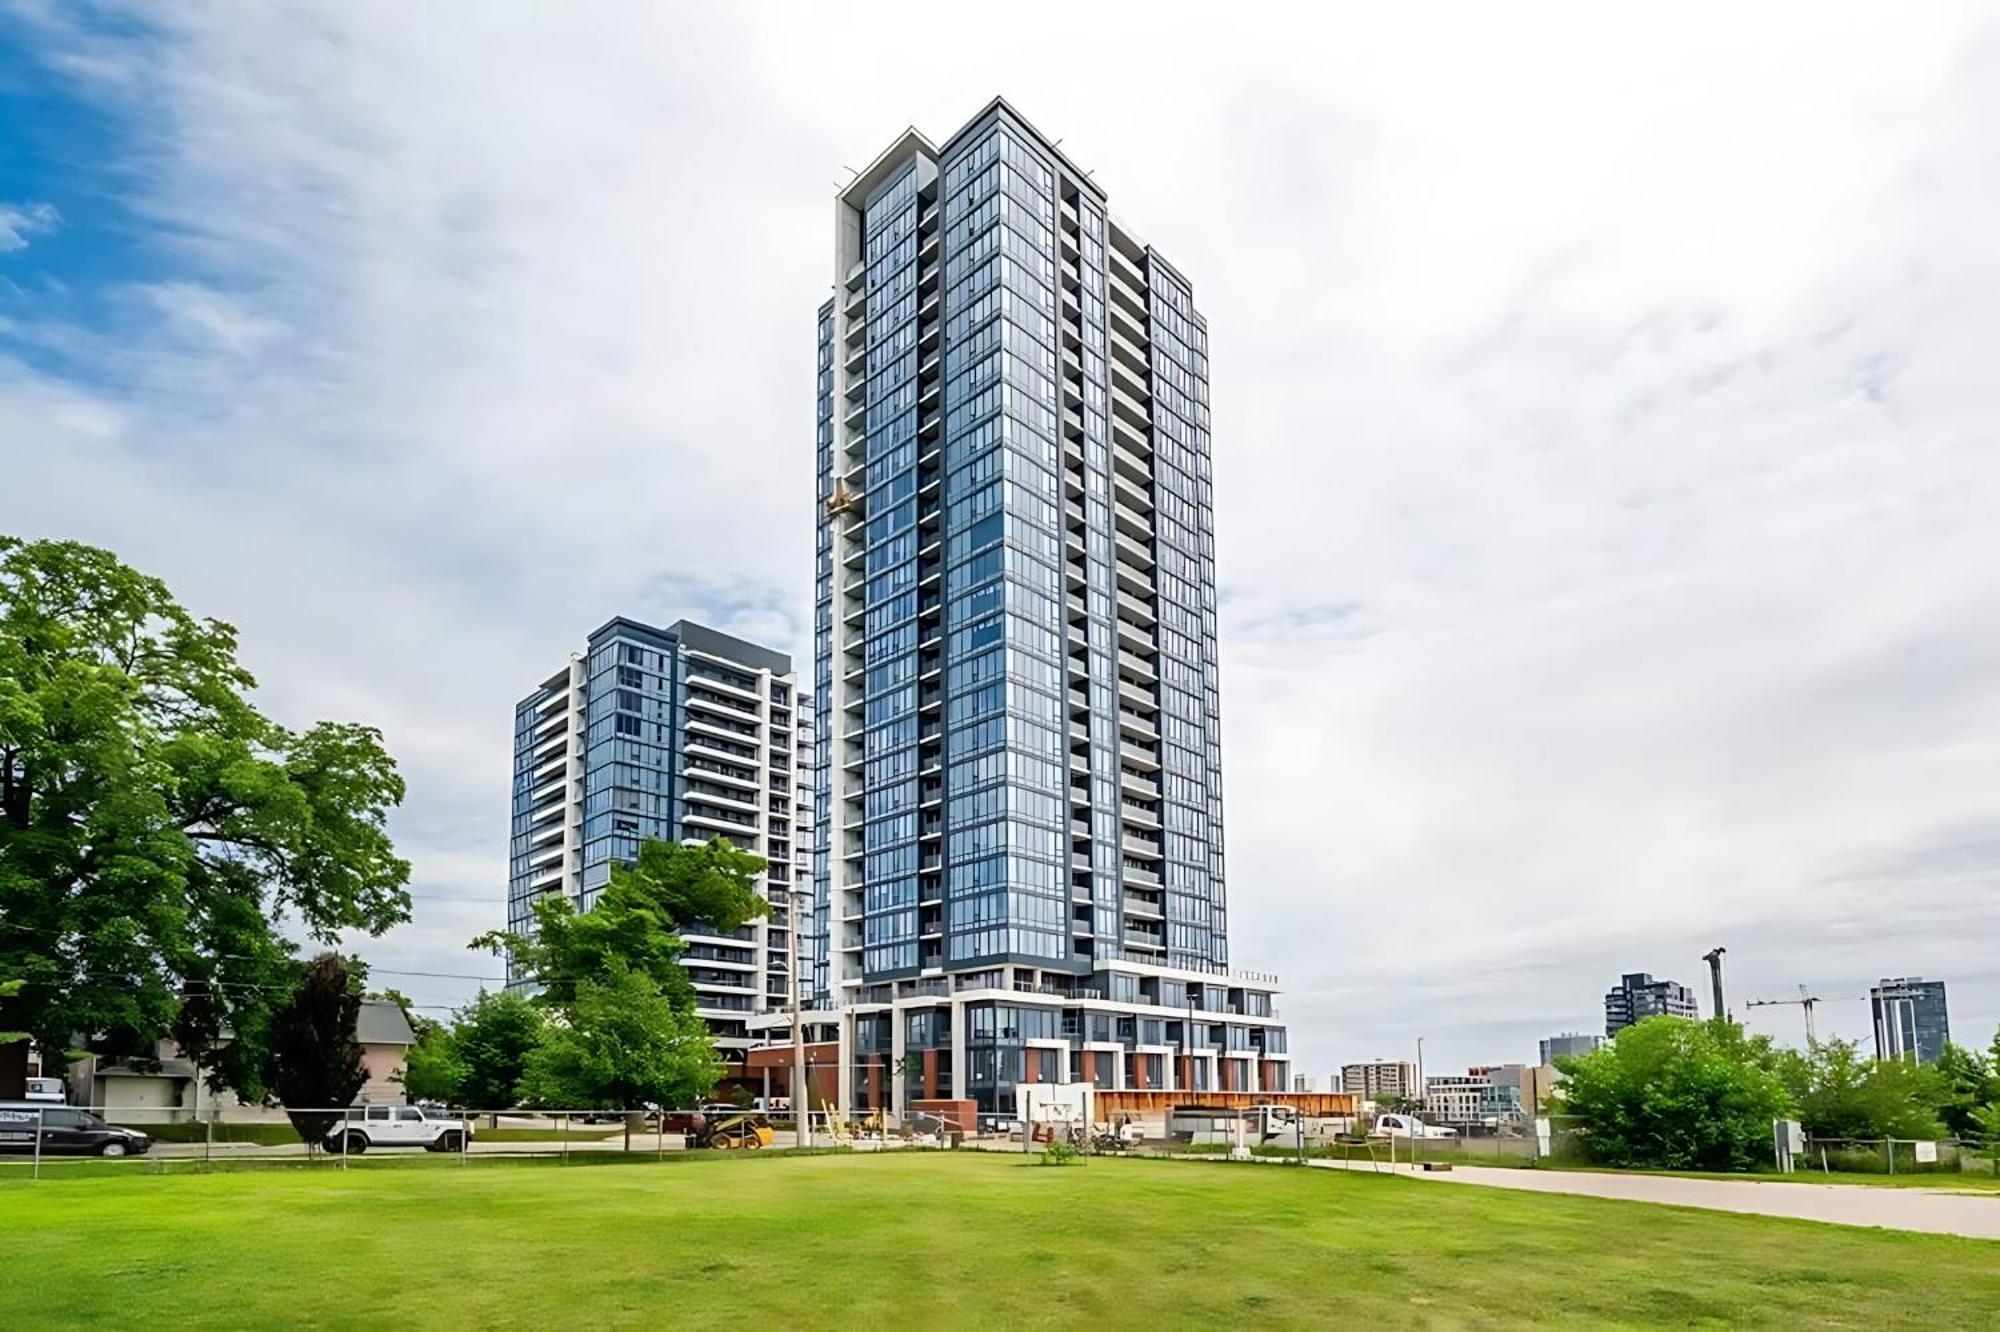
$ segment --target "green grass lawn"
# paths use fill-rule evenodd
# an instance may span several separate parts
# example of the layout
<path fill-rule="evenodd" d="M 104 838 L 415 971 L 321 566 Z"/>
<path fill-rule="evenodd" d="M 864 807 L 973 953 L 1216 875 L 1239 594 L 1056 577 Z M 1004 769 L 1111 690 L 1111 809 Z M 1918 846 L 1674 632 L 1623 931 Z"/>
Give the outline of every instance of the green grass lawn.
<path fill-rule="evenodd" d="M 206 1175 L 57 1177 L 0 1188 L 0 1251 L 14 1280 L 8 1325 L 267 1326 L 788 1326 L 1169 1326 L 1489 1325 L 1552 1322 L 1591 1327 L 1706 1322 L 1776 1326 L 1989 1326 L 2000 1303 L 2000 1244 L 1597 1200 L 1442 1186 L 1367 1174 L 1108 1158 L 1060 1170 L 981 1153 L 671 1158 L 668 1163 L 430 1169 L 351 1168 Z"/>

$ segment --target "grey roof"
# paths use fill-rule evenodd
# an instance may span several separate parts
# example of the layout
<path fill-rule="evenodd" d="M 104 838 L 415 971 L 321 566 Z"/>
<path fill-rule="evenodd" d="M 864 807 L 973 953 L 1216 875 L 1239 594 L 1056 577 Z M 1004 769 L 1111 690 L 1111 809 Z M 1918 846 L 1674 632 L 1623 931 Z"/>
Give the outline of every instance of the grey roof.
<path fill-rule="evenodd" d="M 167 1058 L 154 1061 L 143 1061 L 137 1065 L 124 1063 L 100 1062 L 94 1070 L 95 1077 L 156 1077 L 187 1081 L 197 1076 L 194 1062 L 184 1058 Z"/>
<path fill-rule="evenodd" d="M 416 1039 L 414 1032 L 400 1005 L 392 1001 L 368 1000 L 361 1004 L 356 1025 L 356 1040 L 364 1044 L 413 1045 Z"/>
<path fill-rule="evenodd" d="M 682 646 L 731 661 L 751 671 L 768 670 L 776 675 L 789 676 L 794 672 L 790 656 L 686 619 L 678 620 L 663 629 L 619 614 L 613 617 L 591 633 L 587 641 L 593 647 L 603 638 L 620 633 L 649 640 L 668 650 Z"/>

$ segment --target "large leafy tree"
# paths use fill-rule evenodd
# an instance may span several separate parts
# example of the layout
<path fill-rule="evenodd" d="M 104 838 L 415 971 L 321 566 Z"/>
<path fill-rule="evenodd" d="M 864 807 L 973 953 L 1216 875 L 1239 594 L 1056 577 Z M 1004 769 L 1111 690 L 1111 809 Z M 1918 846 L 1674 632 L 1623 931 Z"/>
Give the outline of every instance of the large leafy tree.
<path fill-rule="evenodd" d="M 549 1108 L 635 1110 L 649 1102 L 664 1106 L 689 1104 L 712 1089 L 723 1069 L 704 1021 L 688 1007 L 674 1003 L 651 977 L 615 962 L 603 978 L 578 981 L 559 1021 L 550 1024 L 545 1040 L 528 1058 L 521 1088 L 528 1103 Z M 632 1119 L 626 1116 L 627 1147 Z"/>
<path fill-rule="evenodd" d="M 1655 1016 L 1627 1028 L 1612 1041 L 1587 1055 L 1558 1058 L 1558 1067 L 1567 1075 L 1559 1095 L 1559 1110 L 1582 1119 L 1592 1159 L 1611 1165 L 1678 1169 L 1745 1170 L 1770 1159 L 1773 1121 L 1784 1116 L 1792 1104 L 1785 1086 L 1771 1069 L 1774 1057 L 1766 1038 L 1747 1037 L 1734 1023 Z"/>
<path fill-rule="evenodd" d="M 728 934 L 769 909 L 755 891 L 755 877 L 764 870 L 765 860 L 719 837 L 697 844 L 650 840 L 643 842 L 632 865 L 613 865 L 608 884 L 590 911 L 579 913 L 568 899 L 552 893 L 534 904 L 534 933 L 491 932 L 474 940 L 472 946 L 504 953 L 539 985 L 538 1003 L 558 1009 L 569 1004 L 578 980 L 604 980 L 619 966 L 649 977 L 678 1002 L 691 1005 L 692 994 L 678 960 L 683 947 L 680 933 L 696 926 Z"/>
<path fill-rule="evenodd" d="M 295 1130 L 310 1149 L 316 1149 L 367 1081 L 356 1030 L 362 996 L 344 958 L 328 952 L 305 967 L 291 996 L 272 1013 L 268 1067 L 269 1089 L 285 1107 Z"/>
<path fill-rule="evenodd" d="M 533 934 L 494 932 L 474 940 L 473 946 L 503 952 L 538 985 L 533 1003 L 552 1014 L 539 1046 L 528 1056 L 520 1083 L 522 1098 L 547 1107 L 632 1109 L 647 1100 L 672 1105 L 710 1091 L 722 1070 L 710 1031 L 695 1012 L 695 995 L 678 960 L 683 949 L 682 932 L 696 926 L 721 932 L 736 930 L 768 908 L 753 888 L 765 861 L 717 837 L 704 845 L 645 841 L 632 865 L 616 865 L 592 910 L 580 914 L 566 898 L 552 894 L 535 903 Z"/>
<path fill-rule="evenodd" d="M 519 992 L 481 992 L 473 1002 L 456 1010 L 452 1026 L 432 1023 L 408 1054 L 400 1081 L 412 1098 L 452 1102 L 473 1110 L 496 1111 L 514 1106 L 520 1100 L 520 1085 L 529 1055 L 542 1044 L 548 1023 L 541 1008 Z"/>
<path fill-rule="evenodd" d="M 1980 1134 L 1978 1115 L 1984 1105 L 2000 1099 L 2000 1079 L 1986 1054 L 1947 1042 L 1933 1066 L 1941 1094 L 1938 1116 L 1952 1135 L 1962 1137 Z"/>
<path fill-rule="evenodd" d="M 1862 1053 L 1853 1041 L 1833 1040 L 1815 1043 L 1805 1052 L 1788 1052 L 1777 1065 L 1797 1109 L 1797 1117 L 1810 1135 L 1826 1138 L 1873 1139 L 1883 1137 L 1929 1139 L 1945 1135 L 1938 1112 L 1948 1098 L 1948 1087 L 1935 1068 L 1901 1060 L 1875 1060 Z"/>
<path fill-rule="evenodd" d="M 162 1036 L 173 1035 L 225 1085 L 252 1099 L 261 1096 L 271 1003 L 287 991 L 298 969 L 273 922 L 284 913 L 316 940 L 331 943 L 342 930 L 381 931 L 408 918 L 407 863 L 393 854 L 386 814 L 405 789 L 374 728 L 326 721 L 295 732 L 262 715 L 247 698 L 255 680 L 238 661 L 235 629 L 185 611 L 162 583 L 85 544 L 0 538 L 0 978 L 23 981 L 17 993 L 0 997 L 0 1027 L 28 1032 L 45 1051 L 59 1054 L 78 1040 L 104 1054 L 143 1054 Z"/>
<path fill-rule="evenodd" d="M 403 1067 L 395 1077 L 411 1100 L 454 1103 L 459 1099 L 465 1074 L 464 1064 L 459 1054 L 456 1032 L 440 1023 L 432 1023 L 427 1029 L 417 1033 L 417 1042 L 406 1051 Z"/>
<path fill-rule="evenodd" d="M 458 1057 L 465 1071 L 458 1093 L 467 1107 L 497 1111 L 514 1106 L 521 1098 L 520 1086 L 529 1056 L 542 1044 L 548 1023 L 541 1010 L 521 993 L 483 991 L 473 1003 L 458 1011 L 454 1035 Z"/>

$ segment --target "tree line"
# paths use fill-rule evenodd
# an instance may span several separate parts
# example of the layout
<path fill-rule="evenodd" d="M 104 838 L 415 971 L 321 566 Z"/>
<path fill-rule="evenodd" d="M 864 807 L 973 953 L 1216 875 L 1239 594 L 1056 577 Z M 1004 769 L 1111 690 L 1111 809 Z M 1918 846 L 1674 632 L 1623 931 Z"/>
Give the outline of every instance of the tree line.
<path fill-rule="evenodd" d="M 354 1031 L 367 969 L 331 950 L 346 931 L 376 936 L 410 919 L 409 863 L 395 854 L 387 824 L 406 788 L 375 727 L 328 720 L 294 730 L 259 711 L 232 625 L 191 615 L 160 581 L 87 544 L 0 537 L 0 1046 L 30 1039 L 48 1060 L 90 1055 L 147 1062 L 170 1040 L 212 1086 L 249 1102 L 321 1107 L 348 1104 L 364 1083 Z M 420 1021 L 408 1082 L 454 1100 L 496 1107 L 523 1101 L 611 1109 L 688 1099 L 711 1088 L 721 1068 L 679 958 L 688 925 L 730 932 L 767 910 L 753 888 L 764 861 L 719 839 L 703 847 L 646 842 L 632 865 L 615 868 L 595 910 L 581 914 L 559 894 L 537 902 L 531 935 L 485 934 L 472 946 L 509 955 L 531 995 L 483 995 L 450 1026 Z"/>
<path fill-rule="evenodd" d="M 1637 1023 L 1588 1055 L 1559 1057 L 1555 1064 L 1563 1076 L 1552 1111 L 1577 1117 L 1589 1158 L 1603 1164 L 1633 1167 L 1737 1171 L 1757 1169 L 1773 1160 L 1773 1121 L 1794 1118 L 1814 1138 L 1862 1140 L 1966 1138 L 2000 1145 L 2000 1031 L 1986 1054 L 1949 1044 L 1935 1064 L 1870 1059 L 1851 1041 L 1812 1042 L 1805 1051 L 1780 1047 L 1728 1020 L 1695 1021 L 1663 1015 Z"/>

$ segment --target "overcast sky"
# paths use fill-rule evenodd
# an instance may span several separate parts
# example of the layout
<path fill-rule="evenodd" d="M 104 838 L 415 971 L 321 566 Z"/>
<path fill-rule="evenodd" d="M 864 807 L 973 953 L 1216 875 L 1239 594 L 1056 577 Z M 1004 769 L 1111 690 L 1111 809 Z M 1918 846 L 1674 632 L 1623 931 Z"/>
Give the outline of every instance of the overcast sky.
<path fill-rule="evenodd" d="M 809 676 L 814 312 L 831 287 L 833 192 L 910 123 L 939 140 L 1001 92 L 1103 183 L 1121 219 L 1191 277 L 1211 330 L 1229 875 L 1236 964 L 1281 972 L 1299 1072 L 1426 1045 L 1426 1068 L 1532 1057 L 1539 1035 L 1601 1028 L 1601 992 L 1623 970 L 1649 970 L 1706 989 L 1700 953 L 1726 944 L 1733 1000 L 1817 990 L 1824 1027 L 1862 1036 L 1871 979 L 1916 972 L 1949 981 L 1954 1034 L 1983 1046 L 2000 1014 L 2000 30 L 1973 6 L 1251 6 L 868 7 L 841 5 L 212 5 L 122 10 L 0 4 L 0 532 L 90 540 L 167 579 L 188 606 L 236 623 L 268 709 L 295 725 L 327 716 L 381 725 L 411 785 L 394 830 L 414 866 L 415 920 L 360 951 L 400 972 L 497 973 L 463 941 L 503 920 L 512 705 L 610 615 L 696 618 L 791 650 Z M 382 973 L 423 1003 L 462 999 L 474 982 Z M 1796 1040 L 1798 1009 L 1772 1008 L 1752 1025 Z"/>

